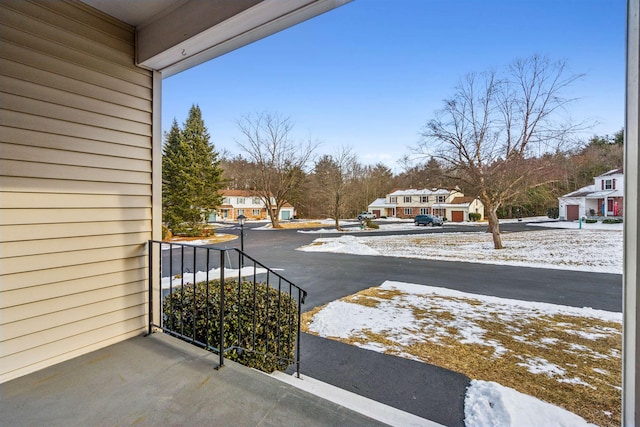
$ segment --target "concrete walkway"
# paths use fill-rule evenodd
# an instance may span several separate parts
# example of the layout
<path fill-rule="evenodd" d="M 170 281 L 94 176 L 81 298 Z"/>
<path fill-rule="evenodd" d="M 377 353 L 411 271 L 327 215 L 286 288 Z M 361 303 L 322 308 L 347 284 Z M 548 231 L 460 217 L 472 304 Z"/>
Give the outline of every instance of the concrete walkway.
<path fill-rule="evenodd" d="M 227 360 L 223 369 L 216 370 L 217 356 L 171 337 L 160 333 L 125 341 L 0 385 L 0 426 L 102 426 L 125 425 L 150 426 L 310 426 L 377 426 L 385 424 L 309 393 L 273 377 Z"/>

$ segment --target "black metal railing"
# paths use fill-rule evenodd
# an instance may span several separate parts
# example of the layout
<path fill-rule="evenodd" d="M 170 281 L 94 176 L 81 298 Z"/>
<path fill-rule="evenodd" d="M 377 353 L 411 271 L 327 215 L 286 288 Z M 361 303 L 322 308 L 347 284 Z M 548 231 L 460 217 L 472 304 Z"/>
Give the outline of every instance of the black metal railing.
<path fill-rule="evenodd" d="M 252 357 L 259 356 L 274 361 L 275 365 L 283 369 L 292 364 L 296 364 L 296 372 L 299 377 L 300 359 L 300 324 L 301 306 L 304 302 L 307 292 L 273 270 L 236 248 L 217 248 L 176 243 L 171 243 L 149 240 L 149 333 L 153 332 L 155 328 L 218 354 L 220 367 L 224 366 L 225 355 L 242 363 Z"/>

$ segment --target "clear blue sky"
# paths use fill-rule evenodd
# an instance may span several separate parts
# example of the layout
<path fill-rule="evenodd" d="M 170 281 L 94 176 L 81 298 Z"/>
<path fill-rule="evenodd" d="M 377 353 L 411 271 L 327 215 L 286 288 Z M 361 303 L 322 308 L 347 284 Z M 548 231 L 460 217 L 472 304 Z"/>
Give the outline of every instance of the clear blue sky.
<path fill-rule="evenodd" d="M 536 53 L 567 61 L 572 72 L 587 74 L 566 96 L 580 98 L 570 110 L 574 118 L 599 121 L 589 134 L 612 134 L 622 128 L 624 123 L 625 29 L 626 2 L 622 0 L 358 0 L 163 81 L 163 132 L 168 130 L 174 118 L 182 125 L 192 104 L 199 104 L 216 150 L 241 153 L 235 141 L 241 138 L 236 121 L 247 114 L 262 112 L 279 113 L 292 119 L 296 138 L 321 142 L 317 154 L 334 154 L 340 146 L 352 146 L 366 165 L 381 162 L 398 171 L 397 160 L 416 145 L 422 127 L 442 105 L 442 100 L 452 95 L 458 79 L 466 73 L 502 67 L 515 59 Z"/>

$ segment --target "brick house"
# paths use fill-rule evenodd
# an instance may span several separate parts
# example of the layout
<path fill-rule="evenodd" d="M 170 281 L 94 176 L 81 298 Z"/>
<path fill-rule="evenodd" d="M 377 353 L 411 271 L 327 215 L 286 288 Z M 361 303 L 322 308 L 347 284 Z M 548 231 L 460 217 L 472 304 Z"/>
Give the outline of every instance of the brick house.
<path fill-rule="evenodd" d="M 377 199 L 369 205 L 368 209 L 378 217 L 411 218 L 421 214 L 431 214 L 449 219 L 454 222 L 461 222 L 469 219 L 469 213 L 480 213 L 483 220 L 484 216 L 484 206 L 479 200 L 471 197 L 466 197 L 459 190 L 435 189 L 399 189 L 387 194 L 385 198 Z"/>

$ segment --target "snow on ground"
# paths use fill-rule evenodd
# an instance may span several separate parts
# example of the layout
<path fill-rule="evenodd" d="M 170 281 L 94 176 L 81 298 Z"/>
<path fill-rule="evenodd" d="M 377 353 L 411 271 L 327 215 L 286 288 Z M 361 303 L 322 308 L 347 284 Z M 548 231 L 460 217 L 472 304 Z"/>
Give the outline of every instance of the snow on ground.
<path fill-rule="evenodd" d="M 507 233 L 502 233 L 503 250 L 494 250 L 491 234 L 485 233 L 427 233 L 416 235 L 359 237 L 348 235 L 337 237 L 315 239 L 313 243 L 298 249 L 309 252 L 329 252 L 362 255 L 370 255 L 495 264 L 600 272 L 622 274 L 622 262 L 623 236 L 619 226 L 610 230 L 590 229 L 571 229 L 547 230 Z"/>
<path fill-rule="evenodd" d="M 199 271 L 194 274 L 189 272 L 185 273 L 181 276 L 165 277 L 162 278 L 162 289 L 178 288 L 183 285 L 194 284 L 194 275 L 196 284 L 207 280 L 216 280 L 220 279 L 221 268 L 214 268 L 208 271 L 210 272 Z M 226 279 L 236 279 L 239 277 L 245 277 L 267 273 L 267 270 L 263 268 L 255 268 L 252 266 L 242 267 L 242 270 L 224 268 L 224 275 Z"/>
<path fill-rule="evenodd" d="M 472 380 L 465 398 L 465 427 L 488 427 L 497 426 L 537 427 L 541 426 L 552 427 L 570 427 L 593 426 L 580 417 L 563 409 L 494 382 Z"/>
<path fill-rule="evenodd" d="M 179 249 L 181 245 L 190 246 L 188 245 L 197 246 L 201 246 L 211 244 L 210 240 L 203 239 L 198 240 L 191 240 L 179 241 L 175 241 L 168 243 L 162 243 L 161 249 L 164 251 L 172 249 Z M 175 245 L 170 244 L 175 242 Z"/>
<path fill-rule="evenodd" d="M 400 295 L 371 306 L 340 300 L 329 303 L 314 315 L 308 327 L 310 331 L 324 337 L 353 338 L 371 333 L 385 335 L 385 344 L 360 343 L 361 347 L 380 352 L 389 352 L 396 347 L 426 340 L 446 339 L 451 330 L 456 330 L 460 334 L 457 339 L 461 342 L 482 344 L 494 348 L 496 355 L 503 351 L 496 342 L 486 337 L 486 331 L 479 325 L 489 317 L 496 316 L 504 323 L 513 323 L 513 319 L 533 318 L 558 314 L 591 318 L 622 323 L 622 314 L 587 308 L 579 308 L 543 303 L 522 301 L 467 293 L 442 288 L 388 281 L 377 288 L 392 293 L 400 291 Z M 493 382 L 481 381 L 472 381 L 465 398 L 465 422 L 467 427 L 478 426 L 486 427 L 495 426 L 585 426 L 590 425 L 582 418 L 561 408 Z M 451 315 L 449 324 L 429 325 L 430 319 L 416 319 L 413 309 L 417 307 L 425 311 L 445 310 Z M 529 361 L 529 366 L 537 368 L 537 374 L 552 376 L 562 383 L 565 378 L 561 368 L 542 360 Z M 430 330 L 429 337 L 420 335 L 420 327 Z M 473 300 L 474 309 L 469 305 L 468 300 Z"/>

